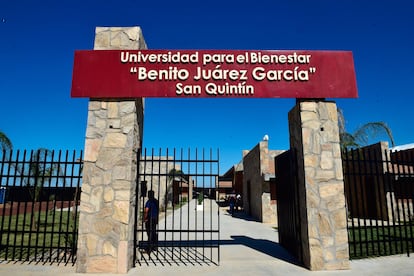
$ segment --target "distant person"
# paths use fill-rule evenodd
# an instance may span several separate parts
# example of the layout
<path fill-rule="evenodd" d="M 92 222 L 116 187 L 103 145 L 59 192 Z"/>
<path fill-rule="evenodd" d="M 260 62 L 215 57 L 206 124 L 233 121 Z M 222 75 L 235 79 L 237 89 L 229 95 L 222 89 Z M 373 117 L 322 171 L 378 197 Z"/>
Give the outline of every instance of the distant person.
<path fill-rule="evenodd" d="M 240 210 L 239 209 L 240 206 L 241 208 L 241 195 L 239 194 L 237 194 L 236 199 L 236 211 Z"/>
<path fill-rule="evenodd" d="M 234 212 L 236 201 L 235 195 L 233 194 L 231 194 L 229 198 L 230 213 L 233 217 L 234 216 Z"/>
<path fill-rule="evenodd" d="M 148 239 L 148 246 L 146 250 L 148 254 L 152 251 L 157 248 L 158 238 L 158 236 L 156 232 L 156 228 L 158 223 L 159 209 L 159 205 L 158 201 L 154 196 L 154 192 L 155 191 L 152 190 L 148 191 L 148 200 L 145 204 L 145 208 L 144 217 L 145 227 Z"/>

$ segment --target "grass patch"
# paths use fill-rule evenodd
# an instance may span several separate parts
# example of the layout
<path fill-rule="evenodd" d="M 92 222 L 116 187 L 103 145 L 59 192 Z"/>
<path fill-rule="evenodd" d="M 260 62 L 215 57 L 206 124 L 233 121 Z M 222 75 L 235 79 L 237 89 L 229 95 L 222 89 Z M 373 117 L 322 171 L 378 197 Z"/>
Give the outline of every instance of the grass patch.
<path fill-rule="evenodd" d="M 399 254 L 405 254 L 408 252 L 414 252 L 414 222 L 392 226 L 382 226 L 352 227 L 348 229 L 349 239 L 349 251 L 351 259 L 357 259 L 370 257 L 385 256 Z"/>
<path fill-rule="evenodd" d="M 67 251 L 76 251 L 77 235 L 78 233 L 77 228 L 78 222 L 74 220 L 78 218 L 73 218 L 73 213 L 68 211 L 51 211 L 47 212 L 39 212 L 35 213 L 33 219 L 31 214 L 25 214 L 6 216 L 0 219 L 1 224 L 1 232 L 0 259 L 13 260 L 27 260 L 32 258 L 41 253 L 43 257 L 44 251 L 50 251 L 57 248 Z"/>

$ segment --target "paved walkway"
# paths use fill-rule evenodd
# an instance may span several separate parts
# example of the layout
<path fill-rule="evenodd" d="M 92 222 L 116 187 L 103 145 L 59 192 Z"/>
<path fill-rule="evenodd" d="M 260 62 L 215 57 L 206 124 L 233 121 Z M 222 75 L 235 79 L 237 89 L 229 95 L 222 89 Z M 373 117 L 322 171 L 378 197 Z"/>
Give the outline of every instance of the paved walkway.
<path fill-rule="evenodd" d="M 222 276 L 231 275 L 331 275 L 414 275 L 414 258 L 403 255 L 351 261 L 351 269 L 344 271 L 322 271 L 312 272 L 295 264 L 292 258 L 278 243 L 277 231 L 272 225 L 255 222 L 242 213 L 237 213 L 235 217 L 231 217 L 225 208 L 220 208 L 220 236 L 221 242 L 219 267 L 213 264 L 195 265 L 174 264 L 170 265 L 144 265 L 131 269 L 127 275 L 166 275 L 171 276 L 178 275 L 182 276 L 189 275 L 218 275 Z M 96 274 L 76 274 L 74 266 L 37 265 L 21 263 L 2 263 L 0 267 L 0 275 L 46 275 L 62 275 L 66 276 L 77 275 L 98 275 Z M 98 274 L 102 275 L 114 275 L 112 274 Z"/>

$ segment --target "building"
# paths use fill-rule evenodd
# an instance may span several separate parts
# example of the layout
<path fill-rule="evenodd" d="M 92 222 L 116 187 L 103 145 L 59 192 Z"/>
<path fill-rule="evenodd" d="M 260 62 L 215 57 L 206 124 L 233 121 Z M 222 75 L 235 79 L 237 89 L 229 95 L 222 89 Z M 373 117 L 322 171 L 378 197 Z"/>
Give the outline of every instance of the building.
<path fill-rule="evenodd" d="M 387 221 L 410 220 L 414 213 L 413 203 L 414 197 L 414 150 L 412 146 L 408 145 L 401 146 L 389 149 L 387 142 L 381 142 L 351 151 L 347 152 L 344 158 L 345 193 L 347 201 L 348 211 L 353 218 L 368 219 Z"/>
<path fill-rule="evenodd" d="M 254 148 L 249 151 L 243 151 L 243 202 L 244 210 L 254 218 L 264 223 L 270 223 L 277 224 L 277 211 L 275 173 L 275 157 L 286 151 L 284 150 L 268 150 L 268 140 L 262 140 Z"/>
<path fill-rule="evenodd" d="M 243 150 L 243 157 L 241 162 L 228 170 L 224 175 L 220 177 L 220 185 L 217 194 L 219 200 L 224 200 L 228 194 L 234 193 L 242 195 L 242 206 L 244 210 L 255 219 L 264 223 L 268 223 L 277 224 L 277 210 L 275 172 L 275 157 L 286 151 L 284 150 L 268 150 L 268 139 L 264 139 L 257 144 L 252 150 Z"/>
<path fill-rule="evenodd" d="M 233 194 L 234 193 L 243 196 L 243 164 L 244 163 L 240 162 L 232 167 L 225 173 L 219 177 L 219 185 L 216 192 L 216 198 L 220 201 L 225 201 L 229 194 Z"/>

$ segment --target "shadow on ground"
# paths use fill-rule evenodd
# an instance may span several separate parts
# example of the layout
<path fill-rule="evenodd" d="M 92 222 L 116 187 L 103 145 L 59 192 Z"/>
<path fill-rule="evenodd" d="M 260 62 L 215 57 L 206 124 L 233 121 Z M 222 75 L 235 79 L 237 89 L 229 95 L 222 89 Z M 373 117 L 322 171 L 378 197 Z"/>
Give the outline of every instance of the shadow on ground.
<path fill-rule="evenodd" d="M 261 239 L 256 239 L 246 236 L 239 236 L 231 236 L 232 240 L 228 241 L 228 240 L 221 241 L 220 245 L 232 245 L 236 244 L 245 246 L 253 249 L 259 252 L 266 254 L 270 256 L 290 263 L 296 265 L 300 265 L 300 263 L 285 249 L 278 243 L 272 241 Z"/>
<path fill-rule="evenodd" d="M 230 240 L 208 240 L 164 241 L 159 242 L 158 250 L 151 253 L 151 256 L 142 253 L 145 246 L 145 244 L 141 244 L 140 256 L 140 260 L 137 260 L 140 265 L 145 264 L 154 264 L 169 265 L 181 263 L 182 264 L 214 264 L 219 265 L 210 257 L 211 250 L 219 250 L 219 246 L 240 245 L 245 246 L 272 257 L 292 264 L 301 266 L 301 264 L 285 249 L 278 243 L 263 239 L 255 239 L 247 236 L 237 235 L 233 235 Z"/>

